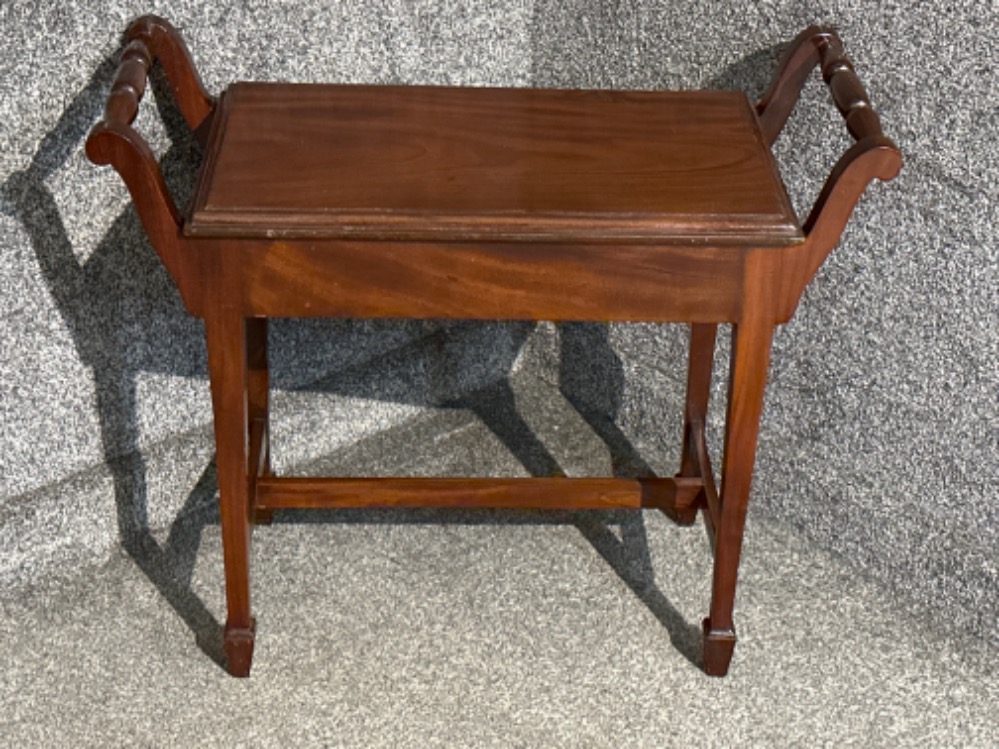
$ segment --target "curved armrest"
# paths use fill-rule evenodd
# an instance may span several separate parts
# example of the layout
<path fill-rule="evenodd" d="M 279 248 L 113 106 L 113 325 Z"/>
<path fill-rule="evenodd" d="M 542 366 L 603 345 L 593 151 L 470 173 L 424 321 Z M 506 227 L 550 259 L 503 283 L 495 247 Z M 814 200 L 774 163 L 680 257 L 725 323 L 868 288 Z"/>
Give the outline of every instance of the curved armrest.
<path fill-rule="evenodd" d="M 126 37 L 132 41 L 141 41 L 163 67 L 177 105 L 191 130 L 196 133 L 204 131 L 216 104 L 216 99 L 207 93 L 194 65 L 189 50 L 177 30 L 166 19 L 153 15 L 145 15 L 135 20 L 126 32 Z"/>
<path fill-rule="evenodd" d="M 181 236 L 182 218 L 165 183 L 156 158 L 144 139 L 131 127 L 146 89 L 148 74 L 154 59 L 161 60 L 182 113 L 191 129 L 203 131 L 213 112 L 214 100 L 205 93 L 183 41 L 169 23 L 155 16 L 144 16 L 133 23 L 126 34 L 131 40 L 124 51 L 107 101 L 103 120 L 93 126 L 86 143 L 86 154 L 97 165 L 112 165 L 120 175 L 128 188 L 140 218 L 155 249 L 177 285 L 188 307 L 192 308 L 193 281 L 186 271 Z"/>
<path fill-rule="evenodd" d="M 875 178 L 885 181 L 893 179 L 901 170 L 902 162 L 900 150 L 882 131 L 880 120 L 871 105 L 867 92 L 845 54 L 841 40 L 834 30 L 812 26 L 799 34 L 783 57 L 773 82 L 756 106 L 761 132 L 771 146 L 782 130 L 799 97 L 803 84 L 817 64 L 851 135 L 856 141 L 842 156 L 834 167 L 802 228 L 806 237 L 792 287 L 788 291 L 784 317 L 789 318 L 804 288 L 838 241 L 856 204 L 869 183 Z"/>
<path fill-rule="evenodd" d="M 842 42 L 834 29 L 811 26 L 798 35 L 782 58 L 772 84 L 755 106 L 762 133 L 771 146 L 782 130 L 799 97 L 802 88 L 813 68 L 819 64 L 824 79 L 851 135 L 858 142 L 846 152 L 834 168 L 809 217 L 803 226 L 807 236 L 817 228 L 824 229 L 838 223 L 840 232 L 854 204 L 869 181 L 876 177 L 885 181 L 895 178 L 901 167 L 901 154 L 893 142 L 884 136 L 879 118 L 871 105 L 869 97 L 852 64 L 845 55 Z M 823 218 L 824 209 L 832 203 L 842 208 L 849 197 L 849 207 L 842 222 L 832 222 Z M 855 176 L 849 184 L 859 189 L 846 191 L 836 185 L 848 173 Z M 867 180 L 856 180 L 857 171 L 867 175 Z M 839 239 L 836 231 L 832 244 Z M 871 156 L 863 157 L 868 150 Z"/>

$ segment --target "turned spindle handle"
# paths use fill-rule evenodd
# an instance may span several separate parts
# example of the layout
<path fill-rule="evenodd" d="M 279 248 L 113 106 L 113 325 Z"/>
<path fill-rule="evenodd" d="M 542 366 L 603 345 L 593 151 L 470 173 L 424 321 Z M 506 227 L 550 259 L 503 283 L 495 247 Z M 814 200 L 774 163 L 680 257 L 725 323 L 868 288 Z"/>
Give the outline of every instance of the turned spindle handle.
<path fill-rule="evenodd" d="M 834 102 L 844 118 L 849 131 L 856 140 L 883 135 L 879 118 L 871 105 L 870 99 L 852 64 L 845 54 L 842 41 L 834 29 L 811 26 L 798 35 L 780 61 L 778 71 L 770 87 L 756 105 L 762 131 L 768 142 L 772 144 L 783 128 L 812 69 L 818 66 L 831 93 Z"/>
<path fill-rule="evenodd" d="M 195 136 L 206 136 L 206 129 L 216 102 L 206 91 L 194 67 L 189 51 L 176 29 L 167 21 L 157 16 L 147 15 L 135 20 L 126 32 L 128 43 L 121 55 L 119 64 L 107 101 L 103 120 L 93 130 L 87 145 L 88 156 L 97 164 L 110 163 L 110 151 L 99 136 L 104 132 L 116 132 L 138 138 L 132 131 L 127 130 L 134 120 L 146 89 L 149 73 L 154 61 L 158 60 L 162 66 L 178 107 Z"/>
<path fill-rule="evenodd" d="M 119 66 L 106 103 L 104 121 L 109 124 L 131 125 L 135 118 L 146 87 L 149 70 L 152 64 L 152 58 L 146 45 L 141 40 L 132 40 L 122 53 Z"/>
<path fill-rule="evenodd" d="M 844 53 L 842 41 L 833 30 L 823 30 L 812 39 L 818 50 L 820 68 L 823 78 L 830 90 L 834 102 L 845 120 L 849 132 L 857 140 L 873 136 L 883 136 L 880 120 L 871 105 L 869 97 L 852 64 Z"/>

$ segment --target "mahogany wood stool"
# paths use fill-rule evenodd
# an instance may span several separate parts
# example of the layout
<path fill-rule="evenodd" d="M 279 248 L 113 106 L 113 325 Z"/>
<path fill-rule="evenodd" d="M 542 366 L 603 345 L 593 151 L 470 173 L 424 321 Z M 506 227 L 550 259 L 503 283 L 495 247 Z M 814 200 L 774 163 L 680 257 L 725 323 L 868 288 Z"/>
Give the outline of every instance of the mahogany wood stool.
<path fill-rule="evenodd" d="M 215 426 L 228 614 L 224 638 L 230 674 L 248 676 L 256 631 L 250 607 L 249 550 L 251 525 L 284 508 L 407 506 L 522 508 L 659 508 L 679 523 L 690 524 L 701 509 L 715 557 L 710 609 L 703 626 L 703 668 L 712 675 L 726 674 L 736 639 L 732 608 L 773 329 L 791 318 L 803 290 L 834 245 L 868 182 L 893 178 L 902 166 L 833 30 L 810 27 L 797 37 L 782 60 L 770 89 L 754 107 L 741 91 L 647 92 L 236 83 L 216 99 L 206 94 L 182 40 L 167 21 L 148 15 L 133 22 L 104 115 L 87 140 L 87 155 L 96 164 L 112 164 L 126 183 L 144 227 L 191 313 L 205 319 Z M 275 476 L 269 462 L 267 318 L 310 317 L 680 322 L 692 325 L 682 461 L 675 477 L 474 479 L 456 478 L 308 478 Z M 770 152 L 810 72 L 817 64 L 855 141 L 836 164 L 806 221 L 798 223 Z M 195 197 L 185 214 L 175 206 L 151 149 L 132 128 L 152 61 L 159 59 L 184 118 L 205 149 Z M 713 478 L 704 429 L 717 324 L 732 324 L 733 343 L 720 493 Z"/>

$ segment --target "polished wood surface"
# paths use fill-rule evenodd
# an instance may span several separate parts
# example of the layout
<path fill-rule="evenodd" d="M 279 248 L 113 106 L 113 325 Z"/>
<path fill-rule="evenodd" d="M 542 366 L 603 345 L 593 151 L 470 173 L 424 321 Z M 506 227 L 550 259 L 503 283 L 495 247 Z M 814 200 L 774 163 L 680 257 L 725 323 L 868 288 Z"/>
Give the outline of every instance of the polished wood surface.
<path fill-rule="evenodd" d="M 568 320 L 667 321 L 735 321 L 739 316 L 743 266 L 742 253 L 715 247 L 666 246 L 622 244 L 513 243 L 452 243 L 369 241 L 236 241 L 229 239 L 215 243 L 216 251 L 227 256 L 229 278 L 240 289 L 240 305 L 247 316 L 323 316 L 375 318 Z"/>
<path fill-rule="evenodd" d="M 702 486 L 696 498 L 695 508 L 704 507 L 709 511 L 705 513 L 709 534 L 713 542 L 713 526 L 710 521 L 710 511 L 709 494 L 715 493 L 713 475 L 706 457 L 705 428 L 710 391 L 717 331 L 717 324 L 691 324 L 685 410 L 684 415 L 684 432 L 678 477 L 698 477 L 702 479 Z M 703 456 L 700 451 L 702 447 L 705 451 Z"/>
<path fill-rule="evenodd" d="M 780 244 L 801 240 L 801 232 L 749 103 L 741 92 L 637 92 L 244 83 L 231 86 L 222 99 L 187 232 L 197 236 L 365 238 L 436 240 L 586 241 L 629 238 Z"/>
<path fill-rule="evenodd" d="M 223 97 L 209 147 L 210 153 L 186 231 L 199 236 L 318 237 L 370 237 L 398 239 L 591 241 L 595 239 L 678 238 L 701 244 L 711 241 L 785 243 L 801 239 L 801 232 L 747 99 L 741 92 L 643 92 L 436 88 L 413 86 L 348 86 L 245 83 L 232 86 Z"/>
<path fill-rule="evenodd" d="M 703 626 L 703 668 L 713 676 L 727 673 L 736 640 L 733 611 L 741 548 L 774 329 L 792 316 L 805 287 L 836 243 L 857 201 L 872 179 L 892 180 L 902 164 L 834 30 L 811 27 L 800 34 L 782 60 L 771 88 L 752 109 L 742 94 L 727 92 L 619 92 L 263 84 L 235 84 L 217 101 L 205 92 L 182 39 L 167 21 L 149 15 L 133 23 L 102 121 L 93 128 L 86 147 L 91 161 L 115 166 L 132 194 L 139 216 L 191 313 L 205 319 L 214 412 L 228 614 L 224 640 L 231 674 L 249 675 L 256 631 L 250 604 L 250 528 L 286 508 L 355 507 L 658 508 L 679 523 L 690 524 L 701 509 L 714 558 L 710 608 Z M 270 467 L 267 318 L 281 316 L 628 321 L 674 321 L 692 325 L 682 448 L 679 473 L 671 478 L 311 478 L 276 476 Z M 810 71 L 818 65 L 855 142 L 839 160 L 802 225 L 792 212 L 770 152 Z M 207 147 L 194 202 L 186 214 L 178 211 L 146 143 L 132 127 L 150 67 L 160 61 L 187 123 Z M 715 483 L 705 431 L 718 323 L 731 323 L 733 336 L 720 489 Z"/>
<path fill-rule="evenodd" d="M 677 517 L 695 507 L 693 503 L 702 485 L 701 478 L 542 478 L 337 478 L 270 477 L 257 479 L 257 507 L 266 510 L 281 509 L 423 507 L 482 507 L 496 509 L 581 509 L 602 510 L 625 507 L 636 508 L 657 508 Z"/>

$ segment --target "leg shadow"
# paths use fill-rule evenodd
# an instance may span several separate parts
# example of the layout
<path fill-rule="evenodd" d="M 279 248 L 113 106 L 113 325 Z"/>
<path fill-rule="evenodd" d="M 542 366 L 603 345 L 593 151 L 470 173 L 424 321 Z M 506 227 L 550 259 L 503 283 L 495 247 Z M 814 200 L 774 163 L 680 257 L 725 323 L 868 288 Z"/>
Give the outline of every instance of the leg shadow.
<path fill-rule="evenodd" d="M 676 608 L 659 589 L 655 581 L 645 525 L 640 512 L 626 511 L 617 513 L 602 513 L 580 514 L 575 524 L 579 531 L 637 597 L 661 623 L 667 632 L 673 645 L 679 653 L 696 666 L 701 665 L 701 627 L 688 623 Z M 621 529 L 621 540 L 607 526 L 618 523 Z"/>
<path fill-rule="evenodd" d="M 524 467 L 532 477 L 558 477 L 566 476 L 560 465 L 525 421 L 517 409 L 514 393 L 508 378 L 504 378 L 489 386 L 455 400 L 444 403 L 445 407 L 467 409 L 473 412 L 499 439 L 510 452 Z"/>
<path fill-rule="evenodd" d="M 561 351 L 559 382 L 562 394 L 609 448 L 613 476 L 653 476 L 654 472 L 616 422 L 622 401 L 625 382 L 622 361 L 610 344 L 608 325 L 600 323 L 563 323 L 559 328 Z"/>
<path fill-rule="evenodd" d="M 609 448 L 614 476 L 653 476 L 654 472 L 616 422 L 623 397 L 624 373 L 621 360 L 610 344 L 608 326 L 604 324 L 572 323 L 560 325 L 561 346 L 560 387 L 566 398 Z M 700 628 L 687 622 L 656 585 L 643 513 L 630 511 L 610 513 L 579 514 L 574 525 L 638 598 L 653 613 L 666 629 L 675 648 L 695 665 L 700 663 Z M 617 523 L 621 529 L 621 540 L 607 527 Z"/>

